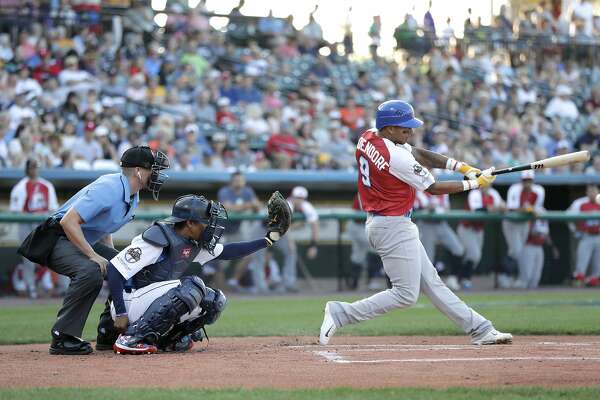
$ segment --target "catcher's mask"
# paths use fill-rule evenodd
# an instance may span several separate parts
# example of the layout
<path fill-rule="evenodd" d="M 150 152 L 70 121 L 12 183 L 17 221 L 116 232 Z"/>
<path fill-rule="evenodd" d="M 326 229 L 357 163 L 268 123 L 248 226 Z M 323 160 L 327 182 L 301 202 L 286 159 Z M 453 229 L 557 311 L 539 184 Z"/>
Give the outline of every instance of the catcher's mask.
<path fill-rule="evenodd" d="M 202 235 L 201 245 L 212 255 L 214 255 L 214 250 L 225 230 L 223 224 L 228 218 L 227 212 L 221 203 L 208 200 L 203 196 L 189 194 L 179 197 L 176 201 L 173 207 L 171 216 L 164 219 L 164 222 L 171 223 L 175 223 L 190 220 L 201 223 L 206 225 Z"/>

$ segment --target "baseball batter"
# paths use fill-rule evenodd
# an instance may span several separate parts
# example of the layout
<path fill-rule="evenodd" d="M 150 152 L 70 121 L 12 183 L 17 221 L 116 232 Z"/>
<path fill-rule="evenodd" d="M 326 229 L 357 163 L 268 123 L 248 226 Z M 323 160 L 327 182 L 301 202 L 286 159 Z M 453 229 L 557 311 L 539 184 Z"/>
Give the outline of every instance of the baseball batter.
<path fill-rule="evenodd" d="M 417 224 L 419 231 L 421 241 L 430 260 L 434 263 L 436 262 L 436 247 L 439 243 L 449 252 L 452 257 L 450 271 L 460 271 L 462 268 L 462 259 L 465 253 L 465 249 L 454 231 L 446 221 L 421 221 Z M 449 194 L 437 195 L 433 195 L 425 191 L 416 191 L 416 200 L 417 208 L 433 213 L 444 213 L 450 209 Z M 455 275 L 451 274 L 446 281 L 447 286 L 454 291 L 460 289 Z"/>
<path fill-rule="evenodd" d="M 579 221 L 574 224 L 569 224 L 570 229 L 579 240 L 576 255 L 576 266 L 573 274 L 573 278 L 576 285 L 600 286 L 600 220 L 588 220 L 586 221 Z M 567 211 L 573 213 L 600 212 L 600 204 L 595 202 L 595 198 L 598 194 L 598 185 L 591 184 L 586 186 L 586 196 L 580 198 L 574 201 Z M 593 264 L 588 275 L 587 272 L 590 261 Z"/>
<path fill-rule="evenodd" d="M 524 170 L 521 175 L 521 182 L 510 185 L 507 195 L 507 209 L 510 211 L 537 213 L 543 211 L 545 196 L 545 191 L 542 186 L 534 183 L 535 174 L 533 170 Z M 520 255 L 529 233 L 529 221 L 517 222 L 502 220 L 502 228 L 508 249 L 508 255 L 511 265 L 517 265 Z M 511 286 L 510 278 L 503 275 L 499 277 L 499 282 L 501 286 Z"/>
<path fill-rule="evenodd" d="M 471 286 L 471 279 L 472 273 L 481 261 L 484 236 L 484 223 L 481 221 L 461 221 L 457 229 L 458 236 L 466 251 L 464 256 L 462 269 L 459 277 L 464 286 Z M 471 211 L 494 211 L 505 210 L 505 204 L 498 192 L 490 186 L 469 191 L 467 199 L 465 209 Z"/>
<path fill-rule="evenodd" d="M 320 344 L 327 345 L 337 329 L 346 325 L 372 319 L 396 308 L 405 308 L 416 304 L 420 290 L 424 292 L 435 306 L 470 336 L 473 344 L 503 344 L 512 342 L 512 334 L 497 331 L 491 322 L 469 307 L 448 288 L 439 277 L 419 239 L 418 229 L 410 218 L 417 189 L 436 195 L 456 193 L 489 185 L 496 179 L 491 174 L 493 168 L 483 171 L 442 155 L 422 149 L 414 148 L 407 143 L 413 134 L 413 129 L 422 126 L 422 122 L 414 116 L 412 105 L 397 99 L 381 103 L 376 112 L 376 128 L 365 131 L 358 140 L 355 154 L 359 169 L 358 188 L 361 203 L 367 213 L 366 230 L 369 243 L 382 258 L 384 268 L 392 283 L 392 288 L 353 303 L 334 301 L 327 302 L 320 332 Z M 436 182 L 427 168 L 442 168 L 458 171 L 467 176 L 469 180 Z"/>
<path fill-rule="evenodd" d="M 224 244 L 218 244 L 225 228 L 221 225 L 227 220 L 227 213 L 221 204 L 196 195 L 186 195 L 179 198 L 174 204 L 171 216 L 154 224 L 140 235 L 136 236 L 131 243 L 108 263 L 107 274 L 112 301 L 111 312 L 116 330 L 124 332 L 117 339 L 113 346 L 115 352 L 123 354 L 147 354 L 161 351 L 186 351 L 192 348 L 194 341 L 202 338 L 200 331 L 206 325 L 213 324 L 225 308 L 226 300 L 223 292 L 207 287 L 198 276 L 189 276 L 179 279 L 193 261 L 202 264 L 214 259 L 229 260 L 245 256 L 272 245 L 288 230 L 291 214 L 286 200 L 276 192 L 269 201 L 269 215 L 266 235 L 256 240 Z M 286 218 L 271 209 L 274 202 L 287 208 Z"/>

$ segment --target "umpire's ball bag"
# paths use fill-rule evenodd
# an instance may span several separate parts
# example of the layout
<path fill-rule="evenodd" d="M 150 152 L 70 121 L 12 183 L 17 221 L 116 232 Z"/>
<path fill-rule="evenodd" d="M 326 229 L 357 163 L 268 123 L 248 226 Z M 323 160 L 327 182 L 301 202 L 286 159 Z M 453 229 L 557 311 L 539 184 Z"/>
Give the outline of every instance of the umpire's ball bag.
<path fill-rule="evenodd" d="M 53 218 L 49 218 L 33 230 L 25 239 L 17 251 L 20 254 L 32 262 L 42 265 L 48 265 L 49 258 L 54 248 L 59 237 L 65 235 L 59 221 Z"/>

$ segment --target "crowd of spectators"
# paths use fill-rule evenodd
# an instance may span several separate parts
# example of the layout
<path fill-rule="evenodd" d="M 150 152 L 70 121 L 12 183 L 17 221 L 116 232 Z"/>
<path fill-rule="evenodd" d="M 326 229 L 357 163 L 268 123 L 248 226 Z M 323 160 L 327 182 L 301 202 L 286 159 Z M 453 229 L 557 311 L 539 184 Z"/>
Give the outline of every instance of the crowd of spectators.
<path fill-rule="evenodd" d="M 557 172 L 600 173 L 600 71 L 589 52 L 571 51 L 568 45 L 545 43 L 534 50 L 492 41 L 477 42 L 480 32 L 502 33 L 501 37 L 559 33 L 575 39 L 598 37 L 600 25 L 587 0 L 577 4 L 571 14 L 560 16 L 544 3 L 513 18 L 505 7 L 488 28 L 479 21 L 465 20 L 465 40 L 456 40 L 450 25 L 437 33 L 430 10 L 420 24 L 409 14 L 395 32 L 399 46 L 420 29 L 431 45 L 424 53 L 401 48 L 392 59 L 378 56 L 382 21 L 376 17 L 369 32 L 371 57 L 358 62 L 354 55 L 352 29 L 347 25 L 342 43 L 326 43 L 314 10 L 307 25 L 297 31 L 291 16 L 286 19 L 243 17 L 243 2 L 231 12 L 228 26 L 223 31 L 212 28 L 203 2 L 194 10 L 172 9 L 165 29 L 155 29 L 148 6 L 133 7 L 119 24 L 112 18 L 87 18 L 89 10 L 79 10 L 66 1 L 55 6 L 53 18 L 33 18 L 3 25 L 0 35 L 0 166 L 22 168 L 28 157 L 35 156 L 43 168 L 116 169 L 119 156 L 131 145 L 146 143 L 169 154 L 176 170 L 195 171 L 207 168 L 252 170 L 269 169 L 355 169 L 353 144 L 362 131 L 373 126 L 375 107 L 384 100 L 398 98 L 411 102 L 426 124 L 414 137 L 415 143 L 479 166 L 509 166 L 579 149 L 591 149 L 595 156 L 589 164 L 575 164 Z"/>

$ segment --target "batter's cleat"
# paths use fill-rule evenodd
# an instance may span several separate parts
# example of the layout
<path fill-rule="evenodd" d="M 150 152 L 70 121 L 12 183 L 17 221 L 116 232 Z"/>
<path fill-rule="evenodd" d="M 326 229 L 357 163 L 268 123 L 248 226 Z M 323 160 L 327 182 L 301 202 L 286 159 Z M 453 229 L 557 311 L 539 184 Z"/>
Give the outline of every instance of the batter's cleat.
<path fill-rule="evenodd" d="M 486 333 L 478 337 L 472 337 L 472 344 L 477 345 L 488 345 L 507 344 L 511 344 L 513 338 L 512 334 L 508 333 L 502 333 L 493 328 Z"/>
<path fill-rule="evenodd" d="M 332 317 L 330 310 L 330 303 L 332 302 L 327 302 L 325 308 L 324 313 L 324 317 L 323 322 L 320 329 L 320 336 L 319 340 L 321 345 L 327 345 L 332 337 L 335 333 L 337 329 L 336 325 Z"/>
<path fill-rule="evenodd" d="M 130 354 L 134 355 L 141 354 L 152 354 L 157 352 L 157 347 L 154 345 L 148 344 L 138 337 L 125 335 L 120 335 L 113 346 L 114 352 L 118 354 Z"/>
<path fill-rule="evenodd" d="M 77 337 L 62 333 L 52 329 L 52 341 L 49 350 L 49 354 L 54 355 L 86 355 L 92 353 L 93 350 L 89 342 L 83 340 Z"/>

